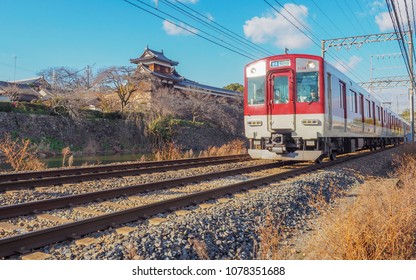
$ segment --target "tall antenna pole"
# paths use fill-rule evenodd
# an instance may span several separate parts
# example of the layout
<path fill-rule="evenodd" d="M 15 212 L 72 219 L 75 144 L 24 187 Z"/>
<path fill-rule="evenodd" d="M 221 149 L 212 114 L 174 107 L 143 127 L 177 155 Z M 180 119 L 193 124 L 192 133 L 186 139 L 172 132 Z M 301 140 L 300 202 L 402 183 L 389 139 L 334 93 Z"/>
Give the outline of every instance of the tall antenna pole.
<path fill-rule="evenodd" d="M 14 60 L 14 76 L 13 80 L 15 83 L 16 79 L 16 64 L 17 56 L 15 55 L 13 56 Z"/>

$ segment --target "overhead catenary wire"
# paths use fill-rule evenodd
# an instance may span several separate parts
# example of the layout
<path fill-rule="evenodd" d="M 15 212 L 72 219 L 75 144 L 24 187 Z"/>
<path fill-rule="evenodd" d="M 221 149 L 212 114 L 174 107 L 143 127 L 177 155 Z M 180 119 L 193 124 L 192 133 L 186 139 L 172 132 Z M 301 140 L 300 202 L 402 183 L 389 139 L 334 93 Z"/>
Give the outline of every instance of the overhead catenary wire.
<path fill-rule="evenodd" d="M 321 48 L 320 40 L 313 32 L 310 32 L 311 34 L 318 42 L 317 42 L 310 36 L 292 21 L 289 19 L 282 13 L 278 10 L 270 3 L 266 0 L 263 1 L 267 4 L 291 24 L 298 30 L 308 38 L 310 39 L 312 43 L 316 45 L 320 50 Z M 360 81 L 362 81 L 362 79 L 355 74 L 350 67 L 341 60 L 334 55 L 330 54 L 327 54 L 330 56 L 338 62 L 343 67 L 348 71 L 355 77 Z M 282 5 L 275 0 L 278 4 L 282 6 Z"/>
<path fill-rule="evenodd" d="M 151 15 L 167 22 L 196 36 L 228 50 L 251 60 L 255 60 L 260 57 L 253 56 L 253 54 L 239 48 L 239 47 L 226 42 L 222 39 L 212 35 L 183 21 L 171 15 L 143 2 L 144 1 L 136 0 L 136 1 L 145 6 L 150 8 L 154 10 L 155 12 L 145 8 L 128 0 L 122 0 L 125 2 L 141 10 L 146 12 Z M 177 23 L 171 20 L 167 17 L 169 17 L 182 23 L 183 25 Z M 164 17 L 156 13 L 164 14 L 166 17 Z M 197 32 L 199 32 L 205 35 L 202 35 Z"/>
<path fill-rule="evenodd" d="M 203 21 L 210 28 L 215 30 L 225 36 L 230 37 L 239 42 L 245 44 L 249 47 L 266 55 L 273 55 L 273 53 L 257 44 L 256 44 L 244 37 L 243 37 L 231 30 L 221 24 L 218 23 L 214 20 L 202 14 L 201 13 L 178 0 L 174 1 L 178 3 L 176 5 L 168 0 L 160 0 L 165 3 L 170 3 L 167 5 L 173 6 L 180 11 L 185 14 L 199 21 Z M 194 13 L 199 16 L 199 19 L 194 15 L 191 14 Z M 185 11 L 184 8 L 192 12 L 192 13 Z M 183 9 L 179 7 L 179 5 L 183 7 Z"/>
<path fill-rule="evenodd" d="M 393 1 L 386 0 L 386 2 L 392 22 L 396 33 L 397 33 L 401 36 L 398 39 L 399 46 L 401 51 L 403 55 L 404 62 L 406 66 L 407 71 L 411 80 L 412 84 L 415 85 L 415 80 L 412 72 L 410 68 L 410 62 L 408 52 L 404 40 L 405 33 L 402 27 L 403 22 L 400 22 L 398 11 Z"/>

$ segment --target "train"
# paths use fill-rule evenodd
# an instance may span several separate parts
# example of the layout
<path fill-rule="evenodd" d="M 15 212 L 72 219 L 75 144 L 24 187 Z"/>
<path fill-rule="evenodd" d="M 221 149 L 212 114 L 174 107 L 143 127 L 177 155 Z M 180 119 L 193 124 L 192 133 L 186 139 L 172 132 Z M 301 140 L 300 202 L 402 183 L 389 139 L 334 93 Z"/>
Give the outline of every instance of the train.
<path fill-rule="evenodd" d="M 304 54 L 282 54 L 268 57 L 246 64 L 244 71 L 244 121 L 245 135 L 249 143 L 248 152 L 253 159 L 261 159 L 302 160 L 320 162 L 327 157 L 335 161 L 337 154 L 353 152 L 359 149 L 372 149 L 383 148 L 387 145 L 400 143 L 404 141 L 410 132 L 410 124 L 384 104 L 375 94 L 371 94 L 323 58 L 319 56 Z"/>

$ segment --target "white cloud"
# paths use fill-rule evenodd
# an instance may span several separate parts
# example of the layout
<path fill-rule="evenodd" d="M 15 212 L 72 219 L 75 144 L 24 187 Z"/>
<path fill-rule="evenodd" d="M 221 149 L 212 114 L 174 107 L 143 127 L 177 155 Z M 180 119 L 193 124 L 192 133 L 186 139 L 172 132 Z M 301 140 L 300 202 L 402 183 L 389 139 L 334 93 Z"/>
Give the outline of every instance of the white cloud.
<path fill-rule="evenodd" d="M 163 28 L 168 35 L 176 36 L 183 35 L 193 35 L 193 33 L 197 33 L 197 31 L 196 29 L 186 25 L 182 23 L 180 23 L 177 25 L 174 24 L 166 20 L 164 21 L 163 22 Z"/>
<path fill-rule="evenodd" d="M 386 31 L 390 31 L 394 30 L 392 21 L 388 12 L 384 12 L 375 16 L 375 21 L 379 28 L 382 32 Z"/>
<path fill-rule="evenodd" d="M 307 48 L 311 45 L 312 41 L 289 22 L 280 14 L 275 11 L 273 14 L 261 17 L 256 16 L 251 19 L 246 21 L 243 29 L 246 37 L 250 38 L 255 43 L 266 43 L 270 42 L 281 49 L 286 48 L 303 49 Z M 289 3 L 284 5 L 286 10 L 282 9 L 279 10 L 284 16 L 294 23 L 299 26 L 299 23 L 289 14 L 291 14 L 300 22 L 304 25 L 307 26 L 306 20 L 308 15 L 308 7 Z M 304 29 L 301 25 L 299 28 Z"/>
<path fill-rule="evenodd" d="M 405 0 L 398 0 L 394 2 L 398 14 L 399 16 L 399 20 L 402 21 L 401 26 L 405 26 L 405 30 L 408 30 L 408 19 L 406 11 L 406 3 L 407 3 L 407 10 L 409 10 L 414 6 L 416 5 L 416 1 L 414 0 L 408 1 L 405 3 Z M 394 31 L 394 29 L 392 21 L 389 12 L 379 12 L 375 17 L 375 21 L 379 28 L 381 32 L 390 31 Z M 413 25 L 414 19 L 413 13 L 410 12 L 409 15 L 412 26 Z M 373 5 L 379 2 L 375 1 Z"/>
<path fill-rule="evenodd" d="M 210 21 L 214 21 L 214 17 L 209 13 L 207 13 L 206 16 Z"/>
<path fill-rule="evenodd" d="M 362 58 L 354 55 L 349 58 L 348 62 L 343 62 L 345 61 L 339 62 L 341 61 L 337 61 L 334 65 L 337 69 L 344 73 L 346 73 L 354 69 L 362 60 Z"/>

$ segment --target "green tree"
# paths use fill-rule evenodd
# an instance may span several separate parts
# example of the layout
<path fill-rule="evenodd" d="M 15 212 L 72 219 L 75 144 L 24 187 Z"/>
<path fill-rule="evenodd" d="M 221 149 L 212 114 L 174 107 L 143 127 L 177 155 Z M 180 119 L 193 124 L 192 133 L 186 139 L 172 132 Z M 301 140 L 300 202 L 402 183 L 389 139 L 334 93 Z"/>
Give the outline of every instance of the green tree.
<path fill-rule="evenodd" d="M 405 120 L 410 122 L 410 110 L 408 109 L 404 110 L 400 115 L 404 120 L 405 118 Z"/>
<path fill-rule="evenodd" d="M 229 90 L 240 92 L 242 93 L 244 90 L 244 86 L 238 83 L 234 83 L 230 84 L 222 88 Z"/>

